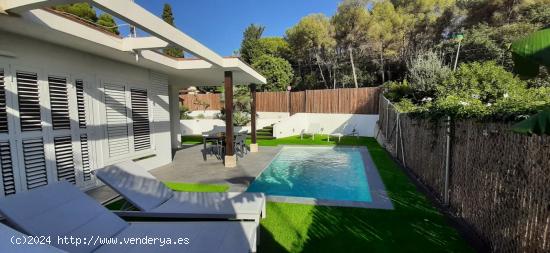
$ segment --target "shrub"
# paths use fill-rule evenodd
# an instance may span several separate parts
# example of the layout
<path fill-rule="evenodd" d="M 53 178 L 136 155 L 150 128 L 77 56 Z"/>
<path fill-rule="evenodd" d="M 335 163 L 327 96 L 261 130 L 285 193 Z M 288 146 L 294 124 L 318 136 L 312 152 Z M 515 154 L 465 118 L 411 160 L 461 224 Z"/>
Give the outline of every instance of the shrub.
<path fill-rule="evenodd" d="M 501 98 L 514 90 L 526 88 L 526 84 L 511 73 L 507 71 L 502 67 L 497 65 L 495 62 L 490 61 L 482 63 L 475 62 L 460 65 L 459 69 L 443 82 L 438 88 L 438 96 L 443 98 L 451 95 L 463 97 L 470 97 L 478 99 L 483 103 L 495 103 L 497 99 Z"/>
<path fill-rule="evenodd" d="M 421 99 L 425 97 L 433 97 L 437 89 L 437 86 L 447 79 L 451 73 L 451 69 L 444 65 L 443 62 L 435 52 L 429 51 L 427 52 L 419 53 L 415 58 L 408 63 L 408 68 L 407 79 L 410 83 L 410 87 L 414 90 L 414 95 L 417 99 Z"/>
<path fill-rule="evenodd" d="M 179 109 L 180 107 L 180 119 L 186 120 L 188 119 L 192 119 L 192 118 L 189 114 L 189 109 L 185 106 L 180 104 Z"/>
<path fill-rule="evenodd" d="M 402 82 L 395 82 L 393 81 L 387 82 L 383 85 L 385 92 L 384 96 L 385 95 L 390 101 L 394 102 L 398 102 L 405 98 L 410 98 L 412 95 L 413 91 L 406 80 Z"/>

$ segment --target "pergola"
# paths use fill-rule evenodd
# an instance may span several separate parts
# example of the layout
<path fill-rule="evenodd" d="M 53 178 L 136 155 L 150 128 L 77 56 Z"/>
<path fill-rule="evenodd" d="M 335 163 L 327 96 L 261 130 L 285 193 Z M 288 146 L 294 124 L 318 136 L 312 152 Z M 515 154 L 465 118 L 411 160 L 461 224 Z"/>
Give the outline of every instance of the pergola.
<path fill-rule="evenodd" d="M 181 144 L 179 125 L 179 110 L 178 95 L 181 88 L 198 84 L 213 86 L 225 85 L 226 131 L 226 148 L 225 167 L 236 167 L 236 160 L 233 143 L 233 83 L 250 85 L 252 98 L 251 129 L 252 140 L 251 151 L 257 152 L 256 135 L 256 106 L 255 85 L 267 83 L 265 78 L 239 59 L 234 57 L 222 57 L 176 28 L 166 23 L 161 19 L 130 0 L 0 0 L 0 12 L 9 15 L 0 15 L 0 22 L 5 30 L 83 51 L 108 58 L 167 74 L 169 78 L 172 143 L 172 148 L 178 148 Z M 128 37 L 124 38 L 109 34 L 87 24 L 70 19 L 53 11 L 48 7 L 64 4 L 79 3 L 86 2 L 151 35 L 146 37 Z M 157 51 L 170 45 L 179 47 L 198 58 L 188 59 L 178 59 L 162 55 Z M 8 56 L 10 52 L 0 52 Z"/>

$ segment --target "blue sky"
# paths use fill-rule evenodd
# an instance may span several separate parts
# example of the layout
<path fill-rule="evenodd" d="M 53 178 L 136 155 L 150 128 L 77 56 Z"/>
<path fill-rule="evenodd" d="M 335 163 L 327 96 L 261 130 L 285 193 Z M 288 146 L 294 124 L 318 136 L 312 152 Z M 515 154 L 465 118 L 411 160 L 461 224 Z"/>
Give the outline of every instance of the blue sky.
<path fill-rule="evenodd" d="M 283 36 L 286 29 L 297 23 L 301 17 L 314 13 L 323 13 L 328 16 L 333 15 L 340 0 L 167 0 L 163 1 L 141 0 L 134 0 L 140 5 L 156 15 L 161 15 L 164 2 L 172 5 L 176 24 L 178 28 L 213 50 L 223 56 L 232 55 L 240 46 L 243 31 L 251 23 L 267 26 L 263 36 Z M 128 27 L 121 27 L 121 32 L 126 35 Z"/>

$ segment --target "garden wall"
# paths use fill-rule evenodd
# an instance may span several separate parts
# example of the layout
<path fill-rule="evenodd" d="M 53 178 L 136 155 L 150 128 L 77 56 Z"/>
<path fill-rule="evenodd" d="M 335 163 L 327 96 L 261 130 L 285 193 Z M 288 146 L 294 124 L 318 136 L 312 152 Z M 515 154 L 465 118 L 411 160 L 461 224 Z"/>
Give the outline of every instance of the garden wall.
<path fill-rule="evenodd" d="M 452 212 L 463 219 L 480 235 L 489 243 L 493 252 L 550 252 L 550 137 L 533 136 L 529 137 L 511 132 L 509 124 L 490 124 L 471 121 L 462 121 L 454 124 L 454 129 L 451 136 L 451 154 L 449 182 L 449 206 Z M 433 191 L 434 195 L 443 202 L 444 193 L 446 145 L 446 123 L 412 119 L 403 114 L 398 115 L 388 101 L 382 98 L 379 125 L 381 134 L 386 137 L 386 147 L 391 154 L 418 177 L 420 181 Z M 401 132 L 395 122 L 399 116 Z"/>

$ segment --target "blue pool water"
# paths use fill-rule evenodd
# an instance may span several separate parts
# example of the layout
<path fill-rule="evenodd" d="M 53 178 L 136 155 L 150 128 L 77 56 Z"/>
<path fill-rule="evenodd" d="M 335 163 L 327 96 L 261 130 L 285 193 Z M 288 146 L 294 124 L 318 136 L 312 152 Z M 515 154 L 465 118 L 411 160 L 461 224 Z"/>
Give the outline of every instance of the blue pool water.
<path fill-rule="evenodd" d="M 372 202 L 372 200 L 362 155 L 360 148 L 318 147 L 293 147 L 285 146 L 266 169 L 255 179 L 247 190 L 249 192 L 263 192 L 269 196 L 284 196 L 313 198 L 319 200 Z"/>

